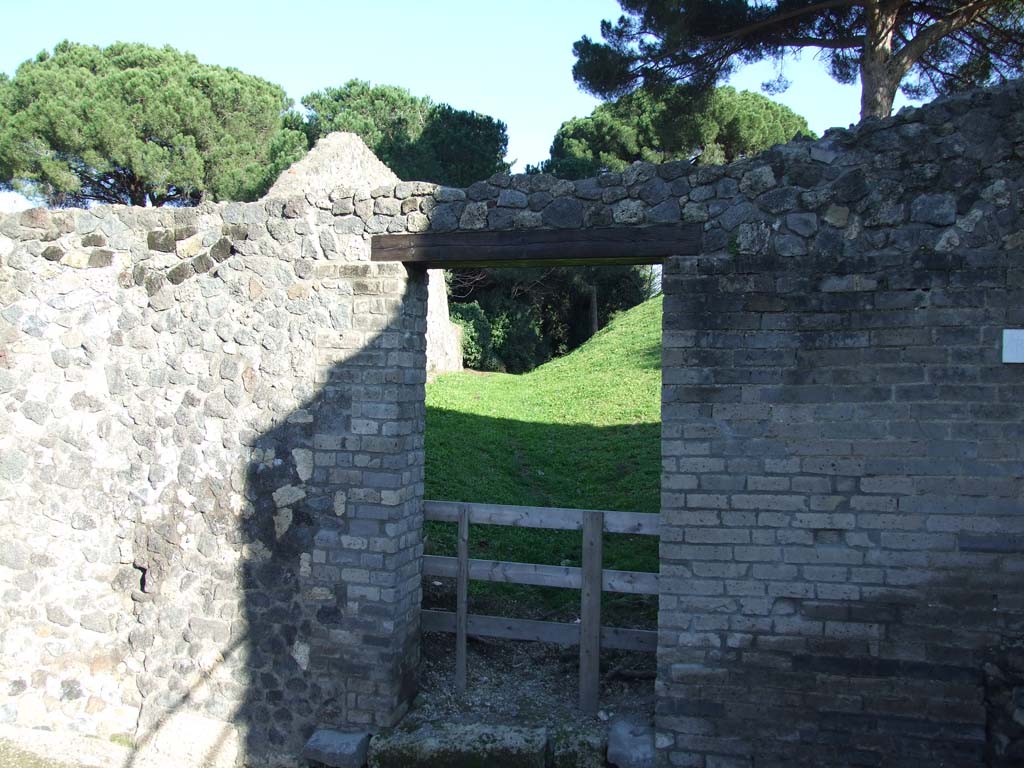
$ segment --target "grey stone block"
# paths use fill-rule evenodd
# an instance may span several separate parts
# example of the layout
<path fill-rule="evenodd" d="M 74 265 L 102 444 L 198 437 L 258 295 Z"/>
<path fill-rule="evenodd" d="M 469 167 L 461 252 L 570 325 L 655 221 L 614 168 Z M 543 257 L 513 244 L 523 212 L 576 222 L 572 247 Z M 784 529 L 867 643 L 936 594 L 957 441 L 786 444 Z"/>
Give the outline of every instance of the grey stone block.
<path fill-rule="evenodd" d="M 671 199 L 663 202 L 651 208 L 647 212 L 647 221 L 650 223 L 677 223 L 680 219 L 680 208 L 677 200 Z"/>
<path fill-rule="evenodd" d="M 866 196 L 870 192 L 865 172 L 858 168 L 841 175 L 832 185 L 833 199 L 840 203 L 856 202 Z"/>
<path fill-rule="evenodd" d="M 9 450 L 0 450 L 0 479 L 12 482 L 18 481 L 22 476 L 29 464 L 26 454 L 17 450 L 11 449 Z"/>
<path fill-rule="evenodd" d="M 109 632 L 111 627 L 111 620 L 109 615 L 101 612 L 93 612 L 83 615 L 80 619 L 80 623 L 83 628 L 90 631 L 102 634 Z"/>
<path fill-rule="evenodd" d="M 166 278 L 171 284 L 177 285 L 183 282 L 195 274 L 195 270 L 193 266 L 190 262 L 185 261 L 180 263 L 168 271 Z"/>
<path fill-rule="evenodd" d="M 624 719 L 614 721 L 609 733 L 607 759 L 610 764 L 619 768 L 655 768 L 655 743 L 653 725 Z"/>
<path fill-rule="evenodd" d="M 441 203 L 456 202 L 461 201 L 466 199 L 466 193 L 464 190 L 450 187 L 441 187 L 435 192 L 434 196 L 437 201 Z"/>
<path fill-rule="evenodd" d="M 162 252 L 175 252 L 176 243 L 173 230 L 155 230 L 149 232 L 147 238 L 147 243 L 150 250 Z"/>
<path fill-rule="evenodd" d="M 114 263 L 114 251 L 104 248 L 93 248 L 89 255 L 89 268 L 93 269 L 110 265 Z"/>
<path fill-rule="evenodd" d="M 555 199 L 543 209 L 542 216 L 544 224 L 551 227 L 560 228 L 570 228 L 579 227 L 583 220 L 583 205 L 577 200 L 568 197 Z"/>
<path fill-rule="evenodd" d="M 13 570 L 23 570 L 29 567 L 29 550 L 22 544 L 18 542 L 8 540 L 0 541 L 0 565 Z"/>
<path fill-rule="evenodd" d="M 936 194 L 932 195 L 922 195 L 914 200 L 911 207 L 911 221 L 939 225 L 950 225 L 956 222 L 957 214 L 956 201 L 953 195 L 945 194 Z"/>
<path fill-rule="evenodd" d="M 671 193 L 670 187 L 666 182 L 659 178 L 655 177 L 639 186 L 636 192 L 639 198 L 649 205 L 653 206 L 657 205 L 667 199 Z"/>
<path fill-rule="evenodd" d="M 362 732 L 349 733 L 319 728 L 312 736 L 302 750 L 302 757 L 307 760 L 314 761 L 333 768 L 362 768 L 365 764 L 370 737 L 370 733 Z"/>
<path fill-rule="evenodd" d="M 500 192 L 497 203 L 499 207 L 520 208 L 526 208 L 528 204 L 528 199 L 525 193 L 518 191 L 509 189 L 505 189 Z"/>

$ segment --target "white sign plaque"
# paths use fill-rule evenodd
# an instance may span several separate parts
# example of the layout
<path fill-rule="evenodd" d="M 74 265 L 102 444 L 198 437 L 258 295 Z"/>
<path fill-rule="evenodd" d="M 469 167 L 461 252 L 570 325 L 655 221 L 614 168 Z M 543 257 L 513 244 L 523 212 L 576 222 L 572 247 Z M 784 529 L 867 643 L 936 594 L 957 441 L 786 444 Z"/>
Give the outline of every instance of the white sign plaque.
<path fill-rule="evenodd" d="M 1024 363 L 1024 329 L 1003 329 L 1002 359 L 1003 363 Z"/>

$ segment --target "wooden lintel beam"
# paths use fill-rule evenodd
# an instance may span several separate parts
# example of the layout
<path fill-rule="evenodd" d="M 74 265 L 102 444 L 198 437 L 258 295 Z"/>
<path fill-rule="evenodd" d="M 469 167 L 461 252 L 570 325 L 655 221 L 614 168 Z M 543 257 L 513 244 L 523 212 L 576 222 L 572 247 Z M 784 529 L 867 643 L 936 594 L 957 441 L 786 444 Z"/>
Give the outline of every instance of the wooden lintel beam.
<path fill-rule="evenodd" d="M 461 231 L 454 232 L 373 236 L 371 243 L 371 261 L 416 264 L 428 268 L 448 268 L 496 266 L 557 266 L 617 264 L 658 264 L 671 256 L 700 254 L 703 228 L 698 224 L 673 224 L 669 225 L 631 226 L 570 230 Z"/>

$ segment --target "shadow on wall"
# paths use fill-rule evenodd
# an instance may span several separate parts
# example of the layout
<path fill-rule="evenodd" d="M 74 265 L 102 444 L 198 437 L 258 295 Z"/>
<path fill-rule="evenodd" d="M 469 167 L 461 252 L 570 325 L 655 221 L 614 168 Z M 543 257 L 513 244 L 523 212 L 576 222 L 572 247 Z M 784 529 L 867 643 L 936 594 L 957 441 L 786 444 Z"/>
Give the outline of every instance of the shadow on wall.
<path fill-rule="evenodd" d="M 246 461 L 243 514 L 226 530 L 214 531 L 243 553 L 235 589 L 240 588 L 240 601 L 227 639 L 221 635 L 230 617 L 190 618 L 184 631 L 186 640 L 196 636 L 215 641 L 204 658 L 190 660 L 203 674 L 194 685 L 154 704 L 144 701 L 135 747 L 124 767 L 147 765 L 151 748 L 159 755 L 175 754 L 182 764 L 232 766 L 244 758 L 246 765 L 295 765 L 305 742 L 319 724 L 369 730 L 394 724 L 416 691 L 418 662 L 418 621 L 422 516 L 425 278 L 421 273 L 406 275 L 403 266 L 359 264 L 336 265 L 353 287 L 352 296 L 338 296 L 370 311 L 348 331 L 316 330 L 316 394 L 260 434 L 242 435 Z M 229 724 L 217 735 L 209 733 L 209 717 Z"/>
<path fill-rule="evenodd" d="M 841 260 L 822 250 L 794 258 L 768 254 L 727 261 L 713 256 L 668 264 L 665 306 L 666 380 L 681 369 L 700 366 L 709 376 L 709 387 L 665 387 L 665 430 L 681 427 L 709 442 L 708 456 L 684 456 L 685 443 L 666 439 L 666 482 L 690 482 L 695 492 L 664 497 L 662 563 L 680 578 L 662 581 L 658 722 L 669 757 L 701 764 L 722 753 L 741 766 L 1018 766 L 1024 764 L 1024 721 L 1020 720 L 1024 625 L 1022 510 L 1024 425 L 1019 371 L 1001 363 L 999 335 L 1019 310 L 1018 251 L 980 247 L 946 254 L 919 248 L 909 257 L 888 249 L 852 251 Z M 914 237 L 939 237 L 941 230 L 914 227 Z M 1019 210 L 997 214 L 1000 221 L 1018 222 Z M 859 289 L 868 274 L 871 290 Z"/>
<path fill-rule="evenodd" d="M 721 650 L 723 689 L 740 691 L 725 701 L 720 698 L 660 698 L 657 714 L 663 727 L 689 717 L 716 721 L 716 731 L 706 736 L 718 749 L 769 765 L 905 766 L 936 765 L 1018 767 L 1024 752 L 1018 713 L 1024 655 L 1022 642 L 1004 643 L 992 626 L 1020 629 L 1011 602 L 1004 596 L 1020 589 L 1006 577 L 952 578 L 936 567 L 919 574 L 924 582 L 913 589 L 880 587 L 856 602 L 841 599 L 837 584 L 834 599 L 802 600 L 796 587 L 790 594 L 772 599 L 765 610 L 745 620 L 749 625 L 775 626 L 784 636 L 732 633 L 730 639 L 734 646 Z M 696 679 L 701 670 L 694 666 L 660 671 L 660 679 L 676 688 L 684 683 L 693 692 L 706 682 Z M 681 581 L 697 578 L 714 567 L 713 563 L 693 562 L 691 572 L 676 568 Z M 743 579 L 754 568 L 784 570 L 790 565 L 737 564 L 732 575 Z M 816 548 L 826 554 L 836 539 L 834 530 L 814 533 Z M 713 599 L 723 611 L 739 598 L 688 598 L 695 611 Z M 708 633 L 689 629 L 680 634 L 694 645 L 712 638 Z M 753 614 L 757 598 L 746 598 L 744 609 Z M 766 695 L 773 706 L 764 708 Z"/>
<path fill-rule="evenodd" d="M 174 721 L 195 708 L 210 710 L 206 682 L 226 671 L 237 679 L 244 699 L 236 712 L 223 714 L 244 732 L 244 742 L 236 745 L 227 728 L 217 738 L 196 739 L 188 754 L 195 764 L 222 765 L 218 760 L 242 751 L 253 765 L 290 765 L 317 724 L 331 723 L 356 729 L 380 727 L 385 721 L 365 722 L 363 697 L 395 697 L 395 714 L 414 693 L 419 640 L 408 625 L 404 639 L 388 635 L 389 613 L 367 597 L 367 590 L 391 578 L 387 555 L 353 541 L 378 532 L 379 491 L 365 486 L 361 467 L 395 456 L 377 451 L 359 423 L 367 403 L 397 395 L 381 362 L 388 334 L 417 337 L 400 314 L 363 350 L 331 368 L 317 395 L 278 424 L 251 441 L 252 460 L 246 464 L 246 497 L 253 509 L 237 526 L 238 544 L 249 552 L 243 565 L 244 622 L 207 669 L 207 677 L 183 692 L 175 705 L 150 721 L 124 768 L 141 768 L 152 741 L 189 738 Z M 428 497 L 501 503 L 571 506 L 658 512 L 660 424 L 648 423 L 604 426 L 549 424 L 502 419 L 432 407 L 426 414 L 430 427 Z M 653 550 L 608 546 L 609 567 L 646 570 L 657 557 L 656 543 L 640 536 Z M 516 530 L 516 547 L 550 549 L 551 531 Z M 635 604 L 624 600 L 612 623 L 632 626 L 650 619 L 621 613 Z M 579 556 L 579 533 L 565 537 L 566 556 Z M 325 541 L 347 539 L 349 548 L 326 552 Z M 418 514 L 406 520 L 418 541 L 421 522 Z M 407 414 L 417 412 L 416 400 L 406 400 Z M 473 467 L 464 467 L 465 456 L 480 457 Z M 408 596 L 418 610 L 419 593 Z M 484 481 L 480 466 L 492 468 Z M 463 472 L 452 469 L 460 460 Z"/>

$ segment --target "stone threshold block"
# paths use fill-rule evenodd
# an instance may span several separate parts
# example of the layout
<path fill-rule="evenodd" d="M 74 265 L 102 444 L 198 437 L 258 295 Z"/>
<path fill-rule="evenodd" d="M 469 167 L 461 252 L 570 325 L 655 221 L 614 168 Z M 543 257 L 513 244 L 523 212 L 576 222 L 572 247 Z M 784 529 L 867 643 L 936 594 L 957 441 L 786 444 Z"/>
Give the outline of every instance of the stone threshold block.
<path fill-rule="evenodd" d="M 315 732 L 306 744 L 302 752 L 302 758 L 332 768 L 363 768 L 366 762 L 370 734 L 365 732 L 343 732 L 321 728 Z"/>
<path fill-rule="evenodd" d="M 653 726 L 647 723 L 640 723 L 625 719 L 615 720 L 609 732 L 607 760 L 609 764 L 618 768 L 655 768 L 655 736 Z"/>
<path fill-rule="evenodd" d="M 461 725 L 425 726 L 415 731 L 379 734 L 372 739 L 370 747 L 369 764 L 371 768 L 475 768 L 482 765 L 506 768 L 545 768 L 548 739 L 546 729 L 526 728 L 478 724 Z"/>

